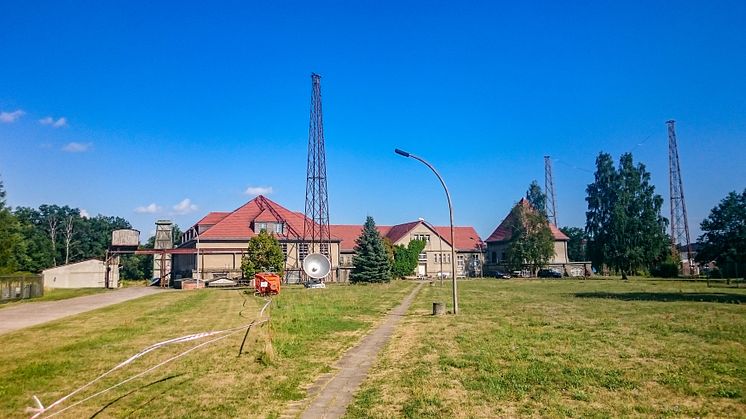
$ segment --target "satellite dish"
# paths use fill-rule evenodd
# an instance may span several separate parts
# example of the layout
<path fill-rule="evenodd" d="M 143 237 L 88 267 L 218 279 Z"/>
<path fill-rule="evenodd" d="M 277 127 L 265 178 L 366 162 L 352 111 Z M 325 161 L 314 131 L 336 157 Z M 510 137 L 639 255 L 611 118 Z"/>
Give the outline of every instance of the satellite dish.
<path fill-rule="evenodd" d="M 314 253 L 307 256 L 303 261 L 303 270 L 310 278 L 319 279 L 326 277 L 330 272 L 331 268 L 331 264 L 329 260 L 325 255 L 318 253 Z"/>

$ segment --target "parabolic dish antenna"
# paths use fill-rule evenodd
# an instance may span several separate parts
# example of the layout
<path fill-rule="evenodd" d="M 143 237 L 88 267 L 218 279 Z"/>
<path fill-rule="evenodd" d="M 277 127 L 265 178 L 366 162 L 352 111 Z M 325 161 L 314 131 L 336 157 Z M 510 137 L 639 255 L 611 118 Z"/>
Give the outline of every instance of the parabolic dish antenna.
<path fill-rule="evenodd" d="M 310 278 L 319 279 L 326 277 L 330 272 L 331 268 L 331 264 L 329 260 L 325 255 L 318 253 L 314 253 L 308 255 L 303 261 L 303 270 Z"/>

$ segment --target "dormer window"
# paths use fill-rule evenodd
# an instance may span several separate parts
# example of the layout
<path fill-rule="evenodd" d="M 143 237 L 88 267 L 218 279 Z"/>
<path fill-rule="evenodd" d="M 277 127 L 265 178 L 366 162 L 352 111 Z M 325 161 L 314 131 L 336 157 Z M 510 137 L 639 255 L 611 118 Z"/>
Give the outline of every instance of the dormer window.
<path fill-rule="evenodd" d="M 280 222 L 274 222 L 255 221 L 254 224 L 254 232 L 258 234 L 262 231 L 265 231 L 269 233 L 282 234 L 284 233 L 284 223 Z"/>

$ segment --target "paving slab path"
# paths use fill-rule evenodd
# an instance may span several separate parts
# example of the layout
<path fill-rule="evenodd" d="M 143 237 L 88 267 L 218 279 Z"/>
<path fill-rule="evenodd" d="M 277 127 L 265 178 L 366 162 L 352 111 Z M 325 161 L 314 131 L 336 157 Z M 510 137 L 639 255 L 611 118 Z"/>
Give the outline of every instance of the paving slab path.
<path fill-rule="evenodd" d="M 381 324 L 374 330 L 363 338 L 359 344 L 347 351 L 334 367 L 338 370 L 334 373 L 324 374 L 317 379 L 308 391 L 310 403 L 300 415 L 301 418 L 341 418 L 344 414 L 354 395 L 366 377 L 370 368 L 375 361 L 378 353 L 390 338 L 395 328 L 401 319 L 406 313 L 415 296 L 425 283 L 421 282 L 402 302 L 401 304 L 389 312 Z M 298 413 L 293 410 L 300 409 L 307 400 L 291 406 L 284 416 L 296 417 Z"/>
<path fill-rule="evenodd" d="M 6 333 L 96 309 L 160 292 L 166 291 L 156 287 L 129 287 L 103 293 L 71 298 L 62 300 L 39 302 L 27 302 L 0 309 L 0 334 Z"/>

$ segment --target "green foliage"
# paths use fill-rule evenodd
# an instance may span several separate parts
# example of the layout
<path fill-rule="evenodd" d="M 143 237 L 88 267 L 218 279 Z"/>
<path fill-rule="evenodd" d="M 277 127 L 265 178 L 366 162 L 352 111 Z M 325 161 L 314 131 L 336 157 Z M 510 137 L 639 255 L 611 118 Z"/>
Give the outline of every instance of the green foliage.
<path fill-rule="evenodd" d="M 277 273 L 280 277 L 284 274 L 285 261 L 285 257 L 279 242 L 275 236 L 263 230 L 258 234 L 253 237 L 248 241 L 247 254 L 242 258 L 241 267 L 244 278 L 253 278 L 256 273 L 263 272 L 272 272 Z"/>
<path fill-rule="evenodd" d="M 547 215 L 546 207 L 546 203 L 547 199 L 546 195 L 542 190 L 536 180 L 533 180 L 530 185 L 526 193 L 526 198 L 534 209 L 545 216 Z"/>
<path fill-rule="evenodd" d="M 390 264 L 394 264 L 395 251 L 393 243 L 388 237 L 383 237 L 383 242 L 386 253 Z"/>
<path fill-rule="evenodd" d="M 728 270 L 726 276 L 739 275 L 743 276 L 746 262 L 746 188 L 742 193 L 730 192 L 717 206 L 713 208 L 708 216 L 701 224 L 702 235 L 698 240 L 701 246 L 696 258 L 699 262 L 706 263 L 714 260 L 722 270 Z"/>
<path fill-rule="evenodd" d="M 507 262 L 511 269 L 520 269 L 526 264 L 531 265 L 535 270 L 545 265 L 554 256 L 554 240 L 546 217 L 532 208 L 527 208 L 521 205 L 516 205 L 512 211 L 512 234 L 506 252 Z"/>
<path fill-rule="evenodd" d="M 650 273 L 653 277 L 668 278 L 677 278 L 679 273 L 679 264 L 671 260 L 669 260 L 661 263 L 652 269 Z"/>
<path fill-rule="evenodd" d="M 570 261 L 586 261 L 585 246 L 584 241 L 586 237 L 584 229 L 577 227 L 563 227 L 559 229 L 569 237 L 568 245 L 568 257 Z"/>
<path fill-rule="evenodd" d="M 21 226 L 18 220 L 6 205 L 5 197 L 6 193 L 4 189 L 2 181 L 0 181 L 0 273 L 13 272 L 19 269 L 21 265 L 21 260 L 26 249 L 26 244 L 21 230 Z"/>
<path fill-rule="evenodd" d="M 594 266 L 600 268 L 606 266 L 622 274 L 623 279 L 629 274 L 634 274 L 651 268 L 666 258 L 668 253 L 669 241 L 664 232 L 667 220 L 659 214 L 663 201 L 660 195 L 655 194 L 655 188 L 650 182 L 650 175 L 643 164 L 634 165 L 632 155 L 627 152 L 620 157 L 619 169 L 615 169 L 610 154 L 600 153 L 596 161 L 595 181 L 587 186 L 586 232 L 588 236 L 588 254 Z"/>
<path fill-rule="evenodd" d="M 426 243 L 424 240 L 411 240 L 407 247 L 399 245 L 395 246 L 394 251 L 394 259 L 392 267 L 392 276 L 396 278 L 402 278 L 406 276 L 414 274 L 416 268 L 418 263 L 419 254 L 424 250 Z"/>
<path fill-rule="evenodd" d="M 384 242 L 375 226 L 375 223 L 372 217 L 368 216 L 361 234 L 356 241 L 355 254 L 353 257 L 353 268 L 350 274 L 350 282 L 354 283 L 367 282 L 377 283 L 390 281 L 391 277 L 391 265 L 385 249 Z"/>
<path fill-rule="evenodd" d="M 66 206 L 48 205 L 41 205 L 38 209 L 26 207 L 17 207 L 14 213 L 20 223 L 21 233 L 26 241 L 26 250 L 20 258 L 20 266 L 23 270 L 35 272 L 67 262 L 72 263 L 93 258 L 103 259 L 111 239 L 111 232 L 116 229 L 131 228 L 130 223 L 120 217 L 114 217 L 99 215 L 88 218 L 80 216 L 79 209 Z"/>

